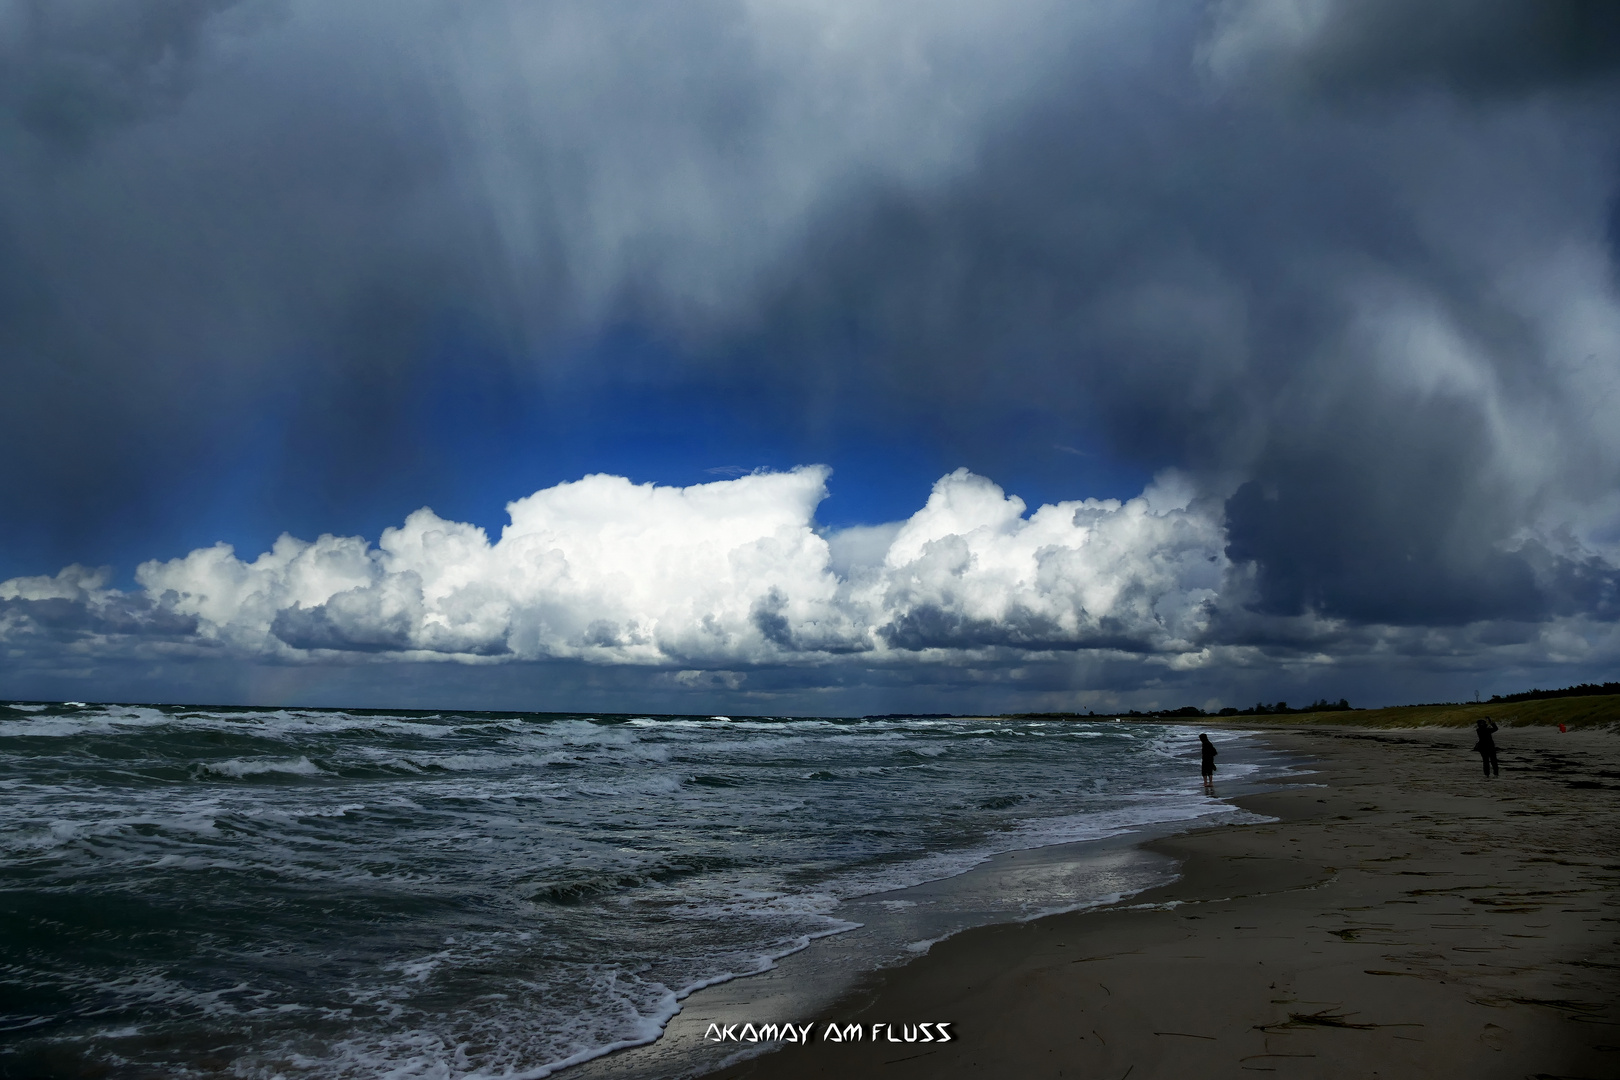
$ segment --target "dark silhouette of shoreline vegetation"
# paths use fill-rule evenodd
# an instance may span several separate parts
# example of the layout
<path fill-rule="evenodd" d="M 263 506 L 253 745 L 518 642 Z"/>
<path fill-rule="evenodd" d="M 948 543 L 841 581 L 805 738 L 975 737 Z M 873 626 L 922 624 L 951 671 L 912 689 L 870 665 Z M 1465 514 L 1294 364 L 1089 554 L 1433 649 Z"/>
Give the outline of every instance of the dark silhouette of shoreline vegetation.
<path fill-rule="evenodd" d="M 1620 682 L 1586 683 L 1555 690 L 1534 690 L 1490 697 L 1489 701 L 1428 703 L 1375 709 L 1355 708 L 1343 697 L 1335 703 L 1322 698 L 1307 706 L 1291 707 L 1285 700 L 1270 704 L 1262 702 L 1243 710 L 1231 707 L 1209 712 L 1194 706 L 1171 709 L 1101 712 L 1052 712 L 1008 714 L 1013 719 L 1040 719 L 1199 720 L 1229 723 L 1233 721 L 1302 724 L 1340 724 L 1381 727 L 1466 726 L 1485 716 L 1504 724 L 1563 724 L 1574 727 L 1620 723 Z"/>
<path fill-rule="evenodd" d="M 1524 692 L 1506 695 L 1493 695 L 1488 702 L 1493 704 L 1587 696 L 1612 695 L 1620 695 L 1620 682 L 1607 682 L 1600 684 L 1585 683 L 1557 690 L 1546 690 L 1534 689 Z"/>
<path fill-rule="evenodd" d="M 1342 698 L 1335 703 L 1322 699 L 1310 705 L 1291 709 L 1285 700 L 1274 704 L 1258 703 L 1246 709 L 1227 707 L 1214 712 L 1207 712 L 1195 706 L 1188 706 L 1176 709 L 1143 711 L 1137 710 L 1098 713 L 1093 710 L 1083 714 L 1076 712 L 1051 712 L 1007 714 L 1010 718 L 1029 719 L 1052 718 L 1078 719 L 1101 718 L 1163 719 L 1304 714 L 1309 713 L 1354 711 L 1348 700 Z"/>

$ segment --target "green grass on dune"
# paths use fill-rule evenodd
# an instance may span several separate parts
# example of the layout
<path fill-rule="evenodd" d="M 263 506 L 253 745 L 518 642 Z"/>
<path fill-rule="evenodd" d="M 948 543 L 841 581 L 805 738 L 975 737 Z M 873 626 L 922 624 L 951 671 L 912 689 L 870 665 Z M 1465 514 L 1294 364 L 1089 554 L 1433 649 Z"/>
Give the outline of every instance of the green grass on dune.
<path fill-rule="evenodd" d="M 1398 706 L 1390 708 L 1277 715 L 1234 716 L 1196 721 L 1205 724 L 1213 722 L 1245 727 L 1268 726 L 1328 725 L 1391 728 L 1441 727 L 1467 727 L 1483 716 L 1503 726 L 1564 724 L 1571 729 L 1620 724 L 1620 695 L 1596 695 L 1508 703 Z"/>

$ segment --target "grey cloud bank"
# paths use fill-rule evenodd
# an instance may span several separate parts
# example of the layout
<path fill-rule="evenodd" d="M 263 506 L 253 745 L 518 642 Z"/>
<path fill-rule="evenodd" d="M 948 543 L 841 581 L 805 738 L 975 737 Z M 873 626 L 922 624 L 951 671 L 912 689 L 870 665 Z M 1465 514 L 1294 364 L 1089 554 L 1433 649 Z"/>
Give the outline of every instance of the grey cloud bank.
<path fill-rule="evenodd" d="M 696 692 L 902 679 L 921 694 L 959 666 L 1008 694 L 1233 693 L 1353 669 L 1368 687 L 1427 671 L 1454 696 L 1483 670 L 1547 679 L 1613 676 L 1620 596 L 1620 20 L 1609 3 L 1255 1 L 1185 4 L 596 4 L 18 3 L 0 4 L 0 419 L 8 440 L 0 514 L 53 549 L 138 514 L 267 398 L 297 398 L 288 454 L 319 441 L 336 501 L 412 453 L 399 396 L 446 317 L 468 322 L 545 387 L 578 377 L 569 343 L 630 323 L 673 343 L 682 367 L 660 377 L 746 387 L 796 424 L 905 415 L 968 456 L 996 455 L 1010 428 L 1054 417 L 1094 432 L 1101 454 L 1150 474 L 1171 466 L 1184 493 L 1169 512 L 1047 506 L 1028 516 L 973 477 L 940 483 L 979 515 L 827 536 L 816 529 L 813 471 L 677 490 L 596 477 L 515 503 L 511 544 L 421 513 L 377 539 L 287 540 L 251 563 L 216 548 L 144 566 L 134 592 L 56 562 L 0 585 L 8 687 L 115 664 L 172 665 L 178 684 L 216 657 L 298 671 L 450 666 L 630 671 Z M 588 495 L 670 545 L 662 578 L 630 556 L 610 566 L 601 521 L 566 499 Z M 692 492 L 762 490 L 707 519 Z M 518 541 L 542 534 L 564 560 L 552 568 Z M 645 377 L 628 362 L 595 375 L 610 385 Z"/>

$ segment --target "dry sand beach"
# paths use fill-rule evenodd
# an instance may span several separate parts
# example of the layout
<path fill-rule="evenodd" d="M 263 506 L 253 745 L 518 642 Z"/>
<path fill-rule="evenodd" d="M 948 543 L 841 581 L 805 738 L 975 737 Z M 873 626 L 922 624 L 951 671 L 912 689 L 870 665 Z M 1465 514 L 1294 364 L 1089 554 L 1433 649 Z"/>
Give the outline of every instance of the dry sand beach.
<path fill-rule="evenodd" d="M 1269 1074 L 1286 1077 L 1620 1078 L 1620 735 L 1610 728 L 1503 727 L 1501 778 L 1482 779 L 1470 729 L 1426 728 L 1403 730 L 1311 726 L 1267 731 L 1267 738 L 1318 763 L 1307 783 L 1238 799 L 1274 823 L 1222 827 L 1152 842 L 1149 848 L 1184 861 L 1180 880 L 1110 908 L 969 931 L 938 945 L 916 963 L 881 975 L 825 1013 L 844 1022 L 908 1024 L 948 1020 L 958 1038 L 947 1044 L 815 1041 L 738 1063 L 714 1076 L 729 1078 L 1065 1076 L 1112 1080 Z"/>

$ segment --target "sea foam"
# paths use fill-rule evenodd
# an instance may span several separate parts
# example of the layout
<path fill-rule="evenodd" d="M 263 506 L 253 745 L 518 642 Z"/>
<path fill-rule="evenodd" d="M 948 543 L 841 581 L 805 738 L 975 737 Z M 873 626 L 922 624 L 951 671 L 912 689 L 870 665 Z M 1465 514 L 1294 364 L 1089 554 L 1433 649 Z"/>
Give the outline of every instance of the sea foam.
<path fill-rule="evenodd" d="M 0 939 L 8 979 L 53 1007 L 18 1045 L 79 1046 L 88 1063 L 177 1075 L 225 1057 L 238 1077 L 535 1076 L 655 1038 L 689 992 L 749 974 L 869 920 L 860 898 L 954 878 L 1005 852 L 1231 817 L 1232 807 L 1200 793 L 1195 739 L 1173 729 L 1137 725 L 1011 721 L 539 717 L 106 707 L 9 713 L 0 724 L 0 774 L 8 777 L 0 824 L 0 887 L 54 915 L 28 943 Z M 1099 901 L 1121 890 L 1115 881 L 1047 886 L 1038 875 L 1024 881 L 1005 918 Z M 1218 732 L 1224 780 L 1265 764 L 1240 736 Z M 939 935 L 930 930 L 894 940 L 892 952 Z M 897 919 L 931 907 L 875 908 Z"/>

